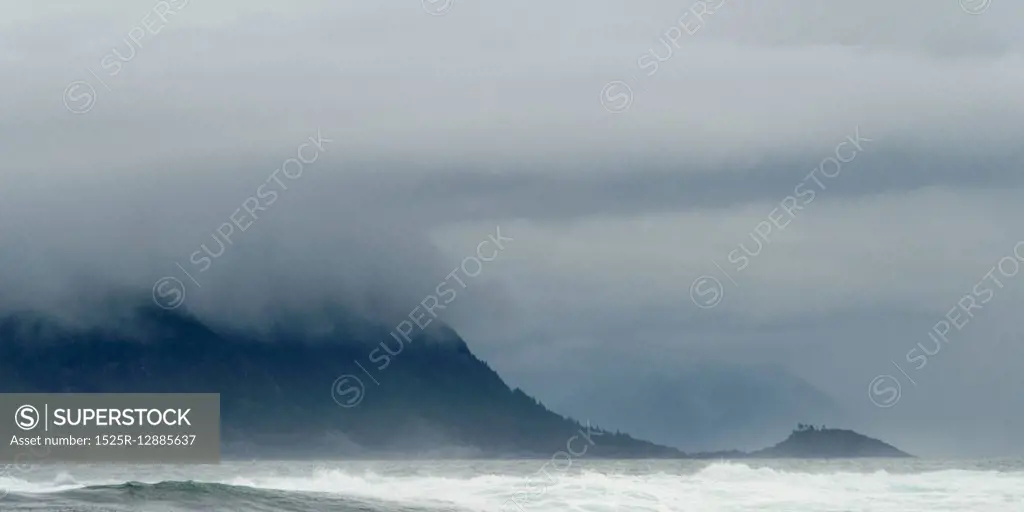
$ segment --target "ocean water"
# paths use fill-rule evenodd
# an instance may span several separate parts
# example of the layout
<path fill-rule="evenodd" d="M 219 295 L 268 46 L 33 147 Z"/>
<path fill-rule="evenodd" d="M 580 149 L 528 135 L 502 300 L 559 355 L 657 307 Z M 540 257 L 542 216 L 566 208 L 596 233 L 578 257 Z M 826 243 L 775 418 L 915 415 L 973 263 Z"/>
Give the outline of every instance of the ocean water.
<path fill-rule="evenodd" d="M 66 512 L 177 511 L 485 511 L 490 512 L 611 511 L 816 511 L 928 512 L 947 511 L 1024 511 L 1024 460 L 940 461 L 910 460 L 705 462 L 689 461 L 596 461 L 557 459 L 506 461 L 276 462 L 228 462 L 214 466 L 49 466 L 0 468 L 0 511 Z"/>

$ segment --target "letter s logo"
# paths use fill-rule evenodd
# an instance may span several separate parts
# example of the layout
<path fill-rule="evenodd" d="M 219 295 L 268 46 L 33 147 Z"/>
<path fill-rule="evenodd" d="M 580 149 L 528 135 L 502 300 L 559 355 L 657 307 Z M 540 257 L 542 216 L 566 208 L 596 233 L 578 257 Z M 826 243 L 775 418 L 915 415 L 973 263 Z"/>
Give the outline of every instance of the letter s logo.
<path fill-rule="evenodd" d="M 38 426 L 40 419 L 39 411 L 33 406 L 29 405 L 23 405 L 16 410 L 15 417 L 16 425 L 22 430 L 28 431 L 32 430 Z"/>
<path fill-rule="evenodd" d="M 879 375 L 869 383 L 869 397 L 873 404 L 882 408 L 889 408 L 894 406 L 899 400 L 901 396 L 901 386 L 898 380 L 894 377 L 890 375 Z M 892 384 L 888 386 L 882 385 L 887 382 Z"/>

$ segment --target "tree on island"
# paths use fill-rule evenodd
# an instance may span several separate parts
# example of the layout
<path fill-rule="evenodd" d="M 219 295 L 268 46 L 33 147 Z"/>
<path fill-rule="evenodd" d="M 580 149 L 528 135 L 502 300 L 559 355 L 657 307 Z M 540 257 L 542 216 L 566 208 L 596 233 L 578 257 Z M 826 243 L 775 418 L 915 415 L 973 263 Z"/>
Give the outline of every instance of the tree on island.
<path fill-rule="evenodd" d="M 827 427 L 823 424 L 820 428 L 813 425 L 809 424 L 798 423 L 797 427 L 794 432 L 796 433 L 811 432 L 822 432 L 827 430 Z"/>

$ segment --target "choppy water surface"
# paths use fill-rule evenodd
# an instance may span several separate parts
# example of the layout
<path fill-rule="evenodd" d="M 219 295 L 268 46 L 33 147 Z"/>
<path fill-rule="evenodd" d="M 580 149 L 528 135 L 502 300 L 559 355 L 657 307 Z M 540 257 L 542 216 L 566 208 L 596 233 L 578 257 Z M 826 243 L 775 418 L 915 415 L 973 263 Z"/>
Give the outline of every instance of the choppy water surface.
<path fill-rule="evenodd" d="M 707 462 L 685 461 L 595 461 L 558 459 L 517 461 L 303 462 L 230 462 L 215 466 L 77 466 L 8 467 L 0 476 L 0 510 L 44 512 L 183 511 L 578 511 L 899 511 L 1024 511 L 1024 460 L 943 461 L 908 460 Z"/>

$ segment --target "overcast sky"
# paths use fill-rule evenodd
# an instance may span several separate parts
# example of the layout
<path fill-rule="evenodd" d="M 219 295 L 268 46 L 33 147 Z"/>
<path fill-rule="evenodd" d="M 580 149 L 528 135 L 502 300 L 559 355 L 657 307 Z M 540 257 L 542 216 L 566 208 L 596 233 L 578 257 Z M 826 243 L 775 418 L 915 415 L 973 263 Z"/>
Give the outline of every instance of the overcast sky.
<path fill-rule="evenodd" d="M 722 1 L 403 2 L 111 1 L 37 3 L 2 0 L 0 27 L 0 174 L 0 278 L 3 308 L 77 307 L 113 286 L 148 291 L 164 275 L 182 280 L 191 309 L 239 318 L 340 296 L 370 310 L 409 311 L 499 227 L 512 242 L 472 280 L 447 318 L 508 382 L 550 401 L 593 379 L 630 381 L 702 360 L 781 364 L 832 396 L 875 433 L 910 451 L 963 455 L 1024 454 L 1022 388 L 1024 275 L 989 274 L 1000 261 L 1012 272 L 1015 246 L 1024 239 L 1024 31 L 1024 4 L 1007 0 Z M 183 274 L 193 253 L 317 131 L 322 149 L 269 208 L 193 283 Z M 992 284 L 992 296 L 948 333 L 949 341 L 918 370 L 908 354 L 967 295 L 982 281 Z M 810 186 L 817 194 L 790 215 L 779 204 Z M 741 268 L 734 250 L 755 250 L 760 236 L 762 250 Z M 838 153 L 847 162 L 815 172 L 808 173 Z M 891 377 L 902 386 L 895 402 Z"/>

